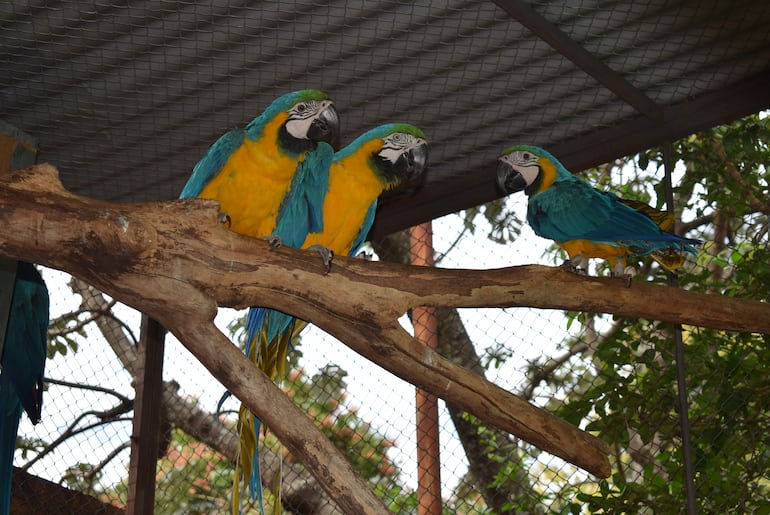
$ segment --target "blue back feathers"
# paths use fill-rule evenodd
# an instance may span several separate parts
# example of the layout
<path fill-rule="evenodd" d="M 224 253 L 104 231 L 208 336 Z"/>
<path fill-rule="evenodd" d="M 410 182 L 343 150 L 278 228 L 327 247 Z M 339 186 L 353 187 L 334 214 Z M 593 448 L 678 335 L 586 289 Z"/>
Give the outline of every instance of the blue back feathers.
<path fill-rule="evenodd" d="M 634 254 L 645 255 L 660 249 L 669 248 L 695 253 L 694 245 L 699 245 L 700 241 L 681 237 L 662 230 L 649 216 L 623 203 L 615 194 L 595 189 L 586 182 L 570 173 L 557 159 L 545 150 L 535 146 L 519 145 L 505 150 L 504 155 L 516 150 L 525 150 L 551 163 L 557 175 L 552 184 L 542 191 L 528 190 L 529 198 L 527 219 L 536 234 L 559 242 L 583 240 L 614 245 L 621 243 L 631 249 Z"/>

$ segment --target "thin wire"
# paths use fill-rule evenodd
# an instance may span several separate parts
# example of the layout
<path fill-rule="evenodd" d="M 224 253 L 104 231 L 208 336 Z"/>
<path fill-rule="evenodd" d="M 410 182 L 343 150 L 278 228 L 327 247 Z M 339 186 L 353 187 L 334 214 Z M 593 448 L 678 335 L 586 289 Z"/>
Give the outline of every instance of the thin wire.
<path fill-rule="evenodd" d="M 686 514 L 691 515 L 697 514 L 691 439 L 690 438 L 690 425 L 688 411 L 688 400 L 685 370 L 684 349 L 681 325 L 676 325 L 673 332 L 676 368 L 680 426 L 682 435 L 682 453 L 684 464 L 684 480 L 686 495 Z M 673 149 L 671 143 L 667 142 L 663 145 L 664 177 L 667 209 L 673 213 L 674 209 L 672 178 L 673 167 L 672 160 Z M 674 272 L 670 272 L 668 276 L 668 285 L 674 287 L 679 287 L 678 275 Z"/>

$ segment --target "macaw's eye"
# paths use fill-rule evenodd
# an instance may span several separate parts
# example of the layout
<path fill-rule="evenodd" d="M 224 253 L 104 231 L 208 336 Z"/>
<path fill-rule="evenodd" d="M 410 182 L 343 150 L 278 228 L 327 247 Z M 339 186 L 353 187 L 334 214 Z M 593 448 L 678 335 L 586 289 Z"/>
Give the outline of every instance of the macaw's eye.
<path fill-rule="evenodd" d="M 526 160 L 530 160 L 531 156 L 529 153 L 525 152 L 522 155 L 523 159 Z"/>
<path fill-rule="evenodd" d="M 300 113 L 304 112 L 307 108 L 307 105 L 304 103 L 299 103 L 296 108 L 299 113 Z"/>

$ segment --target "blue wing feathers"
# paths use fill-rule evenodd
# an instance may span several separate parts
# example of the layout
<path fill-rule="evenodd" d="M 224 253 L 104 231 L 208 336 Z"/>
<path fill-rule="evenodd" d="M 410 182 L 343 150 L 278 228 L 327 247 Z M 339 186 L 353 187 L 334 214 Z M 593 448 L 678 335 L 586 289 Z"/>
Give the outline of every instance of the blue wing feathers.
<path fill-rule="evenodd" d="M 284 245 L 294 248 L 301 248 L 309 232 L 319 232 L 323 230 L 323 203 L 329 187 L 329 170 L 334 154 L 332 147 L 324 142 L 319 142 L 315 151 L 309 153 L 298 167 L 277 219 L 277 225 L 274 234 L 280 237 Z M 249 348 L 255 337 L 259 335 L 267 323 L 267 341 L 272 341 L 275 336 L 282 334 L 290 328 L 294 319 L 289 315 L 277 311 L 264 308 L 250 308 L 247 317 L 246 328 Z"/>
<path fill-rule="evenodd" d="M 245 354 L 250 357 L 251 351 L 251 346 L 254 340 L 255 335 L 258 335 L 266 319 L 267 313 L 267 308 L 259 307 L 250 307 L 247 313 L 246 322 L 245 326 L 247 335 Z"/>
<path fill-rule="evenodd" d="M 366 238 L 373 224 L 375 217 L 378 202 L 375 200 L 368 209 L 359 232 L 356 238 L 350 248 L 350 256 L 355 256 L 358 252 L 360 248 L 366 240 Z"/>
<path fill-rule="evenodd" d="M 323 228 L 323 205 L 326 194 L 329 189 L 329 170 L 334 154 L 332 147 L 324 142 L 320 142 L 315 150 L 307 155 L 304 161 L 299 164 L 288 193 L 282 202 L 274 234 L 280 237 L 285 245 L 294 248 L 302 247 L 308 233 L 321 232 Z"/>
<path fill-rule="evenodd" d="M 251 307 L 247 313 L 246 324 L 247 341 L 245 354 L 250 355 L 251 351 L 251 346 L 255 340 L 259 338 L 260 334 L 264 329 L 267 323 L 267 341 L 271 341 L 277 336 L 284 333 L 289 330 L 295 318 L 279 311 L 261 307 Z"/>
<path fill-rule="evenodd" d="M 661 230 L 650 217 L 622 203 L 614 194 L 597 190 L 576 177 L 572 176 L 568 178 L 561 178 L 546 190 L 531 196 L 528 208 L 528 220 L 533 229 L 538 235 L 561 242 L 582 239 L 603 243 L 623 242 L 645 253 L 651 252 L 657 249 L 673 246 L 694 253 L 691 245 L 698 244 L 698 240 L 690 240 Z"/>
<path fill-rule="evenodd" d="M 3 375 L 7 374 L 25 411 L 33 422 L 39 421 L 41 404 L 42 379 L 47 349 L 47 331 L 49 311 L 47 290 L 38 271 L 30 263 L 20 262 L 15 284 L 11 311 L 9 318 L 3 356 Z"/>
<path fill-rule="evenodd" d="M 241 144 L 244 138 L 244 129 L 235 129 L 224 134 L 209 148 L 206 154 L 195 166 L 191 175 L 181 193 L 179 198 L 194 198 L 198 196 L 212 179 L 220 172 L 224 165 L 232 154 Z"/>

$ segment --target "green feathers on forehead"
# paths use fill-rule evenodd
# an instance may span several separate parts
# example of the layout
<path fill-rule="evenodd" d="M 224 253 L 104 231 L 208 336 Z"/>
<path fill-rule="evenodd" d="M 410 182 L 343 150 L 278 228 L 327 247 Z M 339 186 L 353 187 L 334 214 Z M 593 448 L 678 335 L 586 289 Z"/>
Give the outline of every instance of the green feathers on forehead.
<path fill-rule="evenodd" d="M 304 101 L 314 100 L 318 101 L 327 99 L 327 94 L 319 90 L 309 89 L 297 91 L 289 94 L 287 96 L 293 96 L 293 103 Z"/>
<path fill-rule="evenodd" d="M 365 142 L 378 138 L 383 139 L 394 133 L 402 133 L 410 135 L 414 137 L 425 139 L 424 133 L 418 128 L 412 125 L 403 123 L 389 123 L 373 128 L 362 134 L 351 143 L 350 147 L 355 147 L 359 146 Z"/>
<path fill-rule="evenodd" d="M 278 113 L 287 111 L 295 105 L 301 102 L 326 100 L 328 97 L 326 93 L 318 90 L 308 89 L 288 93 L 277 98 L 272 103 L 264 112 L 260 118 L 267 120 L 273 119 Z"/>
<path fill-rule="evenodd" d="M 344 148 L 337 152 L 338 158 L 344 158 L 352 154 L 356 151 L 364 144 L 375 139 L 383 139 L 394 133 L 404 133 L 419 138 L 425 139 L 424 133 L 418 128 L 409 124 L 399 123 L 393 123 L 381 125 L 369 130 L 359 136 Z"/>
<path fill-rule="evenodd" d="M 395 123 L 391 124 L 386 124 L 378 128 L 382 130 L 382 135 L 383 137 L 393 133 L 398 132 L 408 134 L 420 138 L 425 139 L 425 135 L 422 130 L 414 126 L 409 124 L 399 123 Z"/>
<path fill-rule="evenodd" d="M 551 160 L 556 161 L 555 157 L 547 151 L 539 147 L 531 145 L 515 145 L 505 149 L 502 153 L 502 155 L 508 155 L 516 151 L 524 151 L 529 152 L 539 157 L 544 157 Z"/>

